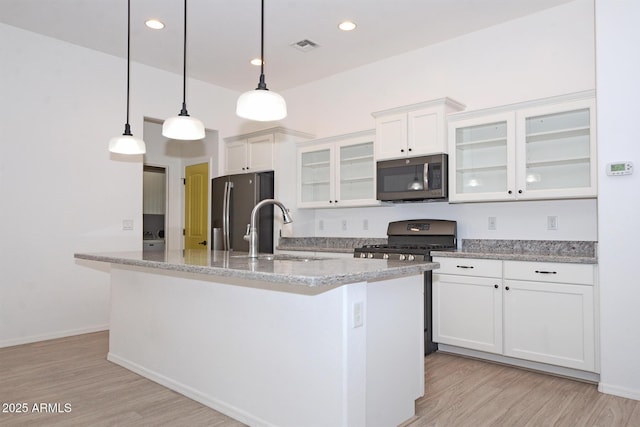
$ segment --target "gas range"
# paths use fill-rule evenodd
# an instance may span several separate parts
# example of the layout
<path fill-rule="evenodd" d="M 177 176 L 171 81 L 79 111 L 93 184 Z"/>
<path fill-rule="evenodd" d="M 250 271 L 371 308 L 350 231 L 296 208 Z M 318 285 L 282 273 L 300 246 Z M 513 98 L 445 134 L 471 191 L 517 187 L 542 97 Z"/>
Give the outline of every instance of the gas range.
<path fill-rule="evenodd" d="M 354 249 L 354 258 L 396 260 L 406 262 L 418 262 L 431 261 L 431 250 L 455 250 L 457 246 L 457 225 L 456 221 L 440 220 L 425 220 L 412 220 L 398 221 L 389 223 L 387 231 L 388 241 L 387 245 L 367 245 Z M 438 345 L 432 339 L 433 322 L 432 315 L 432 271 L 426 271 L 424 275 L 425 290 L 424 295 L 424 343 L 425 356 L 438 350 Z"/>
<path fill-rule="evenodd" d="M 387 231 L 388 244 L 382 245 L 365 245 L 354 250 L 354 258 L 381 259 L 422 262 L 431 260 L 430 251 L 435 250 L 452 250 L 457 248 L 457 225 L 456 221 L 438 220 L 403 220 L 389 223 Z"/>

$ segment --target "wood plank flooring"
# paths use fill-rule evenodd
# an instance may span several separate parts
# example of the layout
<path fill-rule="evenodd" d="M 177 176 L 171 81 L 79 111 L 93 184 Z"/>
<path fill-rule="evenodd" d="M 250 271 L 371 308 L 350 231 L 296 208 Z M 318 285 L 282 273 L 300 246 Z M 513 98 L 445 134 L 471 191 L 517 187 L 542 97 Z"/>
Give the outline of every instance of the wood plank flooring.
<path fill-rule="evenodd" d="M 108 333 L 101 332 L 0 349 L 0 426 L 194 426 L 239 427 L 241 423 L 107 361 Z M 598 393 L 595 385 L 437 352 L 426 358 L 426 395 L 416 402 L 417 415 L 403 426 L 410 427 L 443 426 L 640 426 L 640 402 Z M 9 403 L 27 403 L 27 413 L 6 413 Z M 34 403 L 38 408 L 40 403 L 50 404 L 45 412 L 33 412 Z"/>

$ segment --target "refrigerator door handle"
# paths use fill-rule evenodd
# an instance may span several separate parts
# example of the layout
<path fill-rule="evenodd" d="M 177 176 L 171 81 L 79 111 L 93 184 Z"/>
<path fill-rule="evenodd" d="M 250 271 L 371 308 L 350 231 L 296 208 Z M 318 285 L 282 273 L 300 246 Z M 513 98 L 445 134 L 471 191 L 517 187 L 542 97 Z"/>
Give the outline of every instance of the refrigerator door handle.
<path fill-rule="evenodd" d="M 225 183 L 223 199 L 223 220 L 222 218 L 223 226 L 223 250 L 230 250 L 230 202 L 231 190 L 233 187 L 233 183 L 228 181 Z"/>

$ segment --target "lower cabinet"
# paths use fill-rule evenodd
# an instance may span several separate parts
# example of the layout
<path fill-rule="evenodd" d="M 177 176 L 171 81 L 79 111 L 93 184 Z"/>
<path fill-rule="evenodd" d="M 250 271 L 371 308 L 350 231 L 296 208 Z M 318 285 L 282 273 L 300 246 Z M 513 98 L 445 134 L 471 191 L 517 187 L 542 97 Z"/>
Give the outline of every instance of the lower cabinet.
<path fill-rule="evenodd" d="M 441 263 L 441 268 L 433 273 L 433 299 L 434 341 L 441 343 L 537 362 L 592 372 L 596 372 L 595 307 L 594 300 L 595 266 L 586 264 L 545 263 L 434 257 L 434 261 Z"/>

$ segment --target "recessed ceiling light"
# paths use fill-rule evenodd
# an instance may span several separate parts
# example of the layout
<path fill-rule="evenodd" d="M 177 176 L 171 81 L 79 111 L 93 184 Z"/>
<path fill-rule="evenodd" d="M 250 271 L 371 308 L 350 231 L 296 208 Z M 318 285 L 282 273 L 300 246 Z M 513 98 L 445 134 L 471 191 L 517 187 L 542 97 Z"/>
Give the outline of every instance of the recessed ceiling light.
<path fill-rule="evenodd" d="M 156 19 L 150 19 L 145 22 L 145 24 L 146 26 L 152 29 L 157 29 L 155 30 L 163 29 L 165 25 L 160 21 Z"/>
<path fill-rule="evenodd" d="M 262 64 L 262 60 L 259 58 L 255 58 L 251 60 L 250 63 L 255 66 L 260 66 Z"/>
<path fill-rule="evenodd" d="M 356 24 L 354 22 L 350 21 L 342 21 L 338 26 L 339 29 L 343 31 L 351 31 L 355 29 L 356 28 Z"/>

